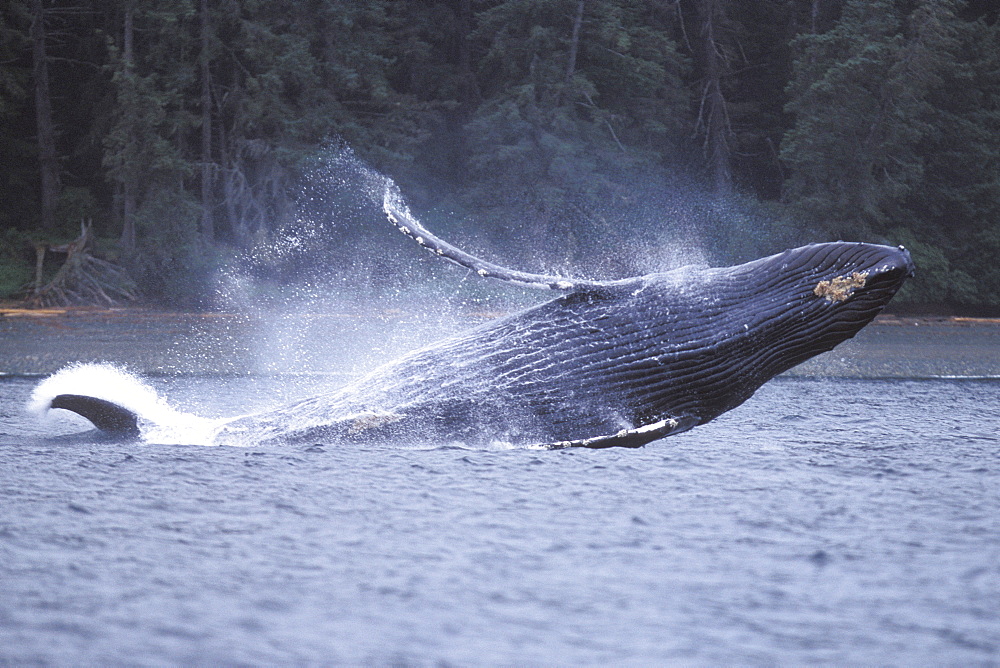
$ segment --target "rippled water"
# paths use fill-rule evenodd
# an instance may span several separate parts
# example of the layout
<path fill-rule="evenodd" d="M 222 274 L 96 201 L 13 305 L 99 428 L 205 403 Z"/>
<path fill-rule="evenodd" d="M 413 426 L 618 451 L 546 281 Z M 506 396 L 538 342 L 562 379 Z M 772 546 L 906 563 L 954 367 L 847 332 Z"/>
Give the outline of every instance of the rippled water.
<path fill-rule="evenodd" d="M 776 379 L 746 404 L 708 425 L 637 450 L 567 451 L 411 449 L 401 446 L 243 449 L 125 444 L 103 441 L 79 422 L 37 423 L 21 410 L 37 378 L 7 377 L 0 387 L 0 664 L 480 664 L 683 663 L 996 664 L 1000 659 L 1000 446 L 996 432 L 1000 383 L 993 381 Z M 153 384 L 183 409 L 224 416 L 309 391 L 329 378 L 154 377 Z"/>

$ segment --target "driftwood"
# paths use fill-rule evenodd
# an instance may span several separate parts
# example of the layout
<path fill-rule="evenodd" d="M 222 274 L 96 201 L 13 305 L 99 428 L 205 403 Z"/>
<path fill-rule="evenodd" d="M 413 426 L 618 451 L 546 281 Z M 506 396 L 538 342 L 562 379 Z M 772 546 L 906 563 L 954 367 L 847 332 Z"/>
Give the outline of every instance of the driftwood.
<path fill-rule="evenodd" d="M 59 246 L 41 245 L 36 246 L 36 269 L 34 285 L 28 301 L 32 306 L 39 307 L 81 305 L 98 305 L 111 306 L 135 299 L 135 287 L 123 269 L 112 263 L 94 256 L 91 247 L 92 243 L 91 224 L 81 223 L 81 235 L 73 241 Z M 47 253 L 65 254 L 66 258 L 51 280 L 43 285 L 43 269 Z"/>

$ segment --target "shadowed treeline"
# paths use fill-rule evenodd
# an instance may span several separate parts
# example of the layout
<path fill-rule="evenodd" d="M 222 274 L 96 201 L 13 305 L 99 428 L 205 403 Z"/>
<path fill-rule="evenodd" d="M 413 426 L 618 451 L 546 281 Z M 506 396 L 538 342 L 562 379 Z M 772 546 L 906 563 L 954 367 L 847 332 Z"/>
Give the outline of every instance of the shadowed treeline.
<path fill-rule="evenodd" d="M 842 239 L 902 244 L 911 249 L 919 274 L 899 297 L 912 308 L 991 313 L 1000 305 L 1000 72 L 996 9 L 986 0 L 765 0 L 749 3 L 732 0 L 328 0 L 249 2 L 222 0 L 9 0 L 0 15 L 0 297 L 36 293 L 56 274 L 63 257 L 54 253 L 92 223 L 92 254 L 124 265 L 145 300 L 164 305 L 206 304 L 220 266 L 248 264 L 258 276 L 278 281 L 316 270 L 376 284 L 385 275 L 380 210 L 365 194 L 358 164 L 343 157 L 348 145 L 362 162 L 394 178 L 426 225 L 463 245 L 525 270 L 611 278 L 697 259 L 724 265 L 800 243 Z M 295 229 L 310 229 L 310 253 L 269 266 L 262 248 L 277 246 Z"/>

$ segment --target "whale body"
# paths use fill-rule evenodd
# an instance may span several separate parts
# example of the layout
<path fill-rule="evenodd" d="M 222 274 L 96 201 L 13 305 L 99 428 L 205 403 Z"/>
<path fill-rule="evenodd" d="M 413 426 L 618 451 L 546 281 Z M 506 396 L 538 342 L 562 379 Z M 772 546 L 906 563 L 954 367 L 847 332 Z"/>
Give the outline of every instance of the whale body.
<path fill-rule="evenodd" d="M 880 312 L 914 270 L 909 253 L 901 247 L 848 242 L 812 244 L 736 266 L 720 268 L 685 268 L 615 281 L 586 281 L 518 272 L 480 260 L 435 237 L 389 197 L 384 205 L 392 223 L 425 248 L 487 277 L 563 292 L 557 298 L 471 329 L 408 354 L 337 390 L 277 409 L 212 423 L 211 444 L 403 442 L 489 444 L 498 442 L 550 448 L 636 446 L 701 425 L 748 400 L 765 381 L 854 336 Z M 49 405 L 78 412 L 103 430 L 129 435 L 142 434 L 143 416 L 107 398 L 88 401 L 85 391 L 55 396 Z"/>

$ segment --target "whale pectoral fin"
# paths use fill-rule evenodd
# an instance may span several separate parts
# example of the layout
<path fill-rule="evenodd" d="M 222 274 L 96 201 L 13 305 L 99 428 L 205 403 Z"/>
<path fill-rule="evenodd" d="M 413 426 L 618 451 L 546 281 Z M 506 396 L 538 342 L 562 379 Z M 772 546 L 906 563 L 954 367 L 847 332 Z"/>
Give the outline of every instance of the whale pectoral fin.
<path fill-rule="evenodd" d="M 124 437 L 138 437 L 140 433 L 138 425 L 138 416 L 132 411 L 112 402 L 94 397 L 72 394 L 60 394 L 53 398 L 50 403 L 49 408 L 57 408 L 71 411 L 89 420 L 99 430 Z"/>
<path fill-rule="evenodd" d="M 473 271 L 479 276 L 514 283 L 527 287 L 571 292 L 583 288 L 593 288 L 603 286 L 604 282 L 525 272 L 500 266 L 470 254 L 441 239 L 423 227 L 421 223 L 411 216 L 395 190 L 386 189 L 383 200 L 383 209 L 391 223 L 404 234 L 432 253 Z"/>
<path fill-rule="evenodd" d="M 631 429 L 622 430 L 614 434 L 605 435 L 582 439 L 555 442 L 536 446 L 543 449 L 561 449 L 573 447 L 599 448 L 622 447 L 637 448 L 655 440 L 686 431 L 700 423 L 697 418 L 685 416 L 680 418 L 668 418 L 652 424 Z"/>

